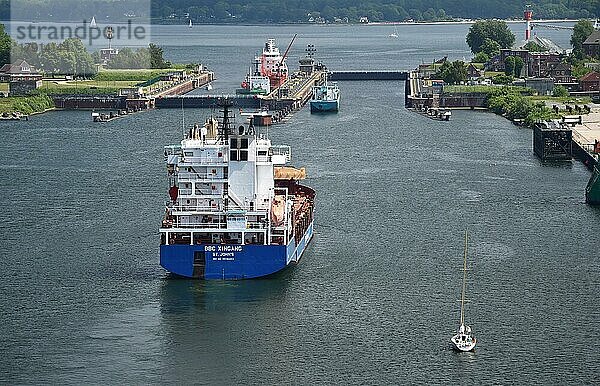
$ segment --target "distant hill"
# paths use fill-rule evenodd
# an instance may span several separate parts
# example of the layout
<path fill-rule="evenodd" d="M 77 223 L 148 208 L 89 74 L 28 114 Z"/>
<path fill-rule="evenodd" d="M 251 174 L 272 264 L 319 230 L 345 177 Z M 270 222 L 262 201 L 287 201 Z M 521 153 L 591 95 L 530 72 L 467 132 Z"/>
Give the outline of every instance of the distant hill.
<path fill-rule="evenodd" d="M 154 18 L 169 21 L 173 21 L 184 18 L 190 18 L 195 22 L 242 22 L 251 23 L 274 22 L 358 22 L 363 17 L 367 17 L 369 21 L 386 21 L 393 22 L 410 20 L 423 21 L 446 20 L 456 18 L 522 18 L 525 1 L 521 0 L 476 0 L 472 1 L 456 0 L 367 0 L 363 1 L 349 0 L 224 0 L 218 1 L 165 0 L 153 2 L 152 14 Z M 600 2 L 596 0 L 539 0 L 530 1 L 535 18 L 557 19 L 568 18 L 594 18 L 600 15 Z"/>
<path fill-rule="evenodd" d="M 370 0 L 361 1 L 350 0 L 151 0 L 151 15 L 154 23 L 182 23 L 191 18 L 194 23 L 255 23 L 358 22 L 365 17 L 370 21 L 383 21 L 394 22 L 411 20 L 416 21 L 429 21 L 468 18 L 521 18 L 525 1 L 521 0 Z M 148 0 L 60 0 L 19 0 L 19 9 L 28 10 L 26 15 L 37 20 L 78 21 L 84 15 L 94 14 L 97 20 L 106 20 L 119 21 L 128 15 L 120 10 L 123 6 L 138 10 L 146 9 L 149 14 Z M 535 19 L 545 18 L 560 19 L 596 18 L 600 16 L 600 0 L 530 0 Z M 0 20 L 10 20 L 9 0 L 0 0 Z M 137 11 L 137 16 L 148 18 Z"/>

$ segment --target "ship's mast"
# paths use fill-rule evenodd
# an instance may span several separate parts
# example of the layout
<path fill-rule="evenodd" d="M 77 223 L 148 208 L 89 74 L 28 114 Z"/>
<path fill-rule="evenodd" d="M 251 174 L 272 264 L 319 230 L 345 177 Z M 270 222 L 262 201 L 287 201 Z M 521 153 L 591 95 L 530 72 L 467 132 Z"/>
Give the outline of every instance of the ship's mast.
<path fill-rule="evenodd" d="M 468 241 L 468 234 L 466 230 L 465 233 L 465 244 L 464 248 L 463 269 L 463 283 L 462 287 L 461 306 L 461 314 L 460 321 L 462 327 L 464 324 L 464 306 L 465 302 L 466 282 L 467 262 L 466 257 L 467 259 Z"/>
<path fill-rule="evenodd" d="M 222 121 L 220 126 L 218 129 L 218 133 L 219 139 L 223 139 L 223 140 L 227 141 L 231 132 L 231 126 L 230 109 L 233 105 L 233 102 L 228 98 L 218 98 L 217 105 L 222 108 L 221 113 L 222 111 Z"/>

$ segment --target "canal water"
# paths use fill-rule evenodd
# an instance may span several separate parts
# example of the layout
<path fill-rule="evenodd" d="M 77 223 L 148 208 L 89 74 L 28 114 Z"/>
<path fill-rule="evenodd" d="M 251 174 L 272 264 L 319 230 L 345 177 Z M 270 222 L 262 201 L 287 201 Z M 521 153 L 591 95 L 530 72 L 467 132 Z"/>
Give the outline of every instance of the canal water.
<path fill-rule="evenodd" d="M 343 82 L 341 108 L 337 115 L 311 115 L 307 107 L 268 132 L 275 143 L 292 145 L 295 165 L 307 167 L 309 185 L 318 191 L 315 237 L 298 266 L 270 279 L 233 282 L 205 282 L 170 279 L 158 265 L 158 229 L 167 193 L 162 147 L 181 140 L 181 110 L 154 110 L 102 124 L 92 123 L 88 112 L 53 112 L 32 118 L 27 122 L 3 122 L 0 146 L 0 205 L 3 210 L 0 295 L 0 381 L 8 383 L 196 383 L 200 384 L 281 383 L 405 384 L 424 383 L 598 383 L 600 353 L 594 344 L 600 337 L 599 256 L 600 211 L 584 204 L 584 189 L 590 173 L 579 163 L 542 164 L 532 153 L 532 132 L 486 112 L 455 111 L 450 122 L 433 121 L 403 109 L 403 83 Z M 469 55 L 463 38 L 468 26 L 407 26 L 399 28 L 400 40 L 393 43 L 384 27 L 268 27 L 211 27 L 202 27 L 194 44 L 164 32 L 156 38 L 173 61 L 196 60 L 209 64 L 220 75 L 219 88 L 228 93 L 244 75 L 240 67 L 271 33 L 283 38 L 300 28 L 302 38 L 330 48 L 325 60 L 349 68 L 410 68 L 449 52 L 454 59 Z M 467 320 L 479 338 L 476 352 L 457 354 L 449 349 L 449 339 L 458 326 L 464 229 L 470 232 Z M 184 122 L 202 121 L 210 111 L 186 109 Z"/>

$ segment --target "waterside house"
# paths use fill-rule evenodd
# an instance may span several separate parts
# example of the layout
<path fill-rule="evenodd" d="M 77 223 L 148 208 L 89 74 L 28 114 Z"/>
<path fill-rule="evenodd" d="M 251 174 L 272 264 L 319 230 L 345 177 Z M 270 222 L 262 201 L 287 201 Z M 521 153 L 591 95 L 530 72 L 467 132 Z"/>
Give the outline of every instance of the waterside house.
<path fill-rule="evenodd" d="M 544 73 L 545 77 L 553 79 L 555 83 L 572 83 L 573 81 L 572 73 L 571 69 L 571 65 L 566 63 L 560 62 L 558 63 L 554 63 L 548 66 L 548 67 Z"/>
<path fill-rule="evenodd" d="M 473 63 L 470 63 L 467 67 L 467 75 L 469 79 L 474 80 L 479 78 L 484 75 L 483 74 L 483 70 L 478 69 Z"/>
<path fill-rule="evenodd" d="M 600 91 L 600 73 L 594 71 L 587 74 L 581 78 L 579 82 L 580 84 L 581 91 L 590 92 L 596 91 Z"/>
<path fill-rule="evenodd" d="M 18 60 L 11 64 L 6 64 L 0 68 L 0 82 L 9 83 L 9 91 L 11 95 L 25 95 L 32 91 L 41 87 L 42 83 L 42 74 L 38 72 L 34 67 L 30 65 L 24 60 Z"/>
<path fill-rule="evenodd" d="M 596 30 L 582 43 L 582 47 L 585 54 L 591 57 L 595 57 L 596 58 L 600 56 L 600 30 Z"/>
<path fill-rule="evenodd" d="M 511 56 L 521 58 L 524 64 L 520 75 L 524 77 L 552 77 L 557 83 L 570 82 L 570 67 L 568 76 L 564 73 L 567 70 L 562 66 L 556 68 L 557 64 L 561 63 L 566 56 L 567 52 L 549 39 L 541 37 L 535 36 L 528 41 L 523 41 L 520 45 L 510 48 L 500 50 L 500 54 L 490 59 L 486 66 L 487 71 L 505 71 L 505 60 Z M 530 51 L 524 48 L 527 43 L 534 43 L 543 48 L 543 51 L 539 52 Z"/>

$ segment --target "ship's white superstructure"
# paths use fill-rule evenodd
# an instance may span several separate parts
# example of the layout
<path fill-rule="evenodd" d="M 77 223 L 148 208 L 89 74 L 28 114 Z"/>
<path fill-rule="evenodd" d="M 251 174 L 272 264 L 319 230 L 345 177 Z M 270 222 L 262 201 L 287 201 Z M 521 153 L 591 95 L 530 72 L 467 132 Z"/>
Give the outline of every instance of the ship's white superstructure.
<path fill-rule="evenodd" d="M 275 40 L 271 38 L 266 42 L 261 55 L 255 58 L 260 64 L 259 68 L 261 76 L 265 76 L 270 79 L 272 88 L 278 87 L 280 85 L 287 79 L 288 73 L 288 68 L 284 56 L 282 56 L 279 49 L 275 44 Z"/>
<path fill-rule="evenodd" d="M 241 251 L 248 245 L 287 246 L 304 234 L 308 225 L 298 221 L 303 215 L 312 220 L 312 189 L 298 185 L 296 181 L 304 178 L 305 171 L 283 166 L 292 159 L 290 146 L 276 146 L 264 135 L 259 134 L 252 125 L 235 127 L 232 119 L 229 115 L 230 104 L 224 107 L 225 112 L 220 122 L 211 117 L 203 126 L 197 125 L 190 129 L 180 145 L 165 147 L 168 175 L 170 200 L 166 203 L 165 216 L 160 230 L 162 246 L 181 245 L 231 246 L 232 252 Z M 296 261 L 301 257 L 297 254 L 288 254 L 285 264 Z"/>

